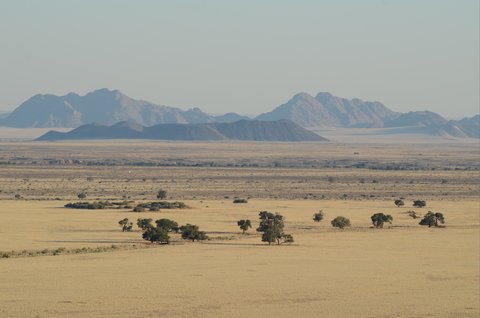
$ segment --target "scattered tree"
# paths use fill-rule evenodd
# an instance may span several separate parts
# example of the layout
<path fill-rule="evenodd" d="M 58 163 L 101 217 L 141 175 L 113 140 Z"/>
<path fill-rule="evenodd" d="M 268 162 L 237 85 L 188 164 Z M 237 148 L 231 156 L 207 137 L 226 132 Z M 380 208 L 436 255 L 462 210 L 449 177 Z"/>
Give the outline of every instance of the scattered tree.
<path fill-rule="evenodd" d="M 372 223 L 375 228 L 383 228 L 384 223 L 387 222 L 391 224 L 391 223 L 393 220 L 392 216 L 390 215 L 386 215 L 383 213 L 376 213 L 371 216 Z"/>
<path fill-rule="evenodd" d="M 81 192 L 77 195 L 79 199 L 85 199 L 87 196 L 85 192 Z"/>
<path fill-rule="evenodd" d="M 435 212 L 429 211 L 420 222 L 419 224 L 421 225 L 425 225 L 429 227 L 436 226 L 434 227 L 438 227 L 439 225 L 439 223 L 444 224 L 445 222 L 445 220 L 443 214 L 439 212 Z"/>
<path fill-rule="evenodd" d="M 278 213 L 273 213 L 266 211 L 261 211 L 259 214 L 260 224 L 256 231 L 262 232 L 262 241 L 270 244 L 276 241 L 279 246 L 283 238 L 285 243 L 284 239 L 286 236 L 288 240 L 293 240 L 292 236 L 284 233 L 284 217 Z"/>
<path fill-rule="evenodd" d="M 205 232 L 199 230 L 199 228 L 197 225 L 187 224 L 180 227 L 181 235 L 183 239 L 187 240 L 192 240 L 193 243 L 196 240 L 206 240 L 208 237 Z"/>
<path fill-rule="evenodd" d="M 237 223 L 237 224 L 240 228 L 242 230 L 242 234 L 245 234 L 248 229 L 252 227 L 251 222 L 251 221 L 247 219 L 248 220 L 239 220 Z"/>
<path fill-rule="evenodd" d="M 129 231 L 131 231 L 134 223 L 130 222 L 128 218 L 125 218 L 121 220 L 117 223 L 122 227 L 122 232 Z"/>
<path fill-rule="evenodd" d="M 136 223 L 139 228 L 144 231 L 150 228 L 153 228 L 152 222 L 153 220 L 149 218 L 138 218 Z"/>
<path fill-rule="evenodd" d="M 422 208 L 426 206 L 426 201 L 424 200 L 414 200 L 413 202 L 413 206 L 418 208 Z"/>
<path fill-rule="evenodd" d="M 161 189 L 157 192 L 157 198 L 161 200 L 162 200 L 166 199 L 167 195 L 167 192 L 165 190 Z"/>
<path fill-rule="evenodd" d="M 168 232 L 178 232 L 179 230 L 179 228 L 178 223 L 172 220 L 163 218 L 163 219 L 156 220 L 155 222 L 158 228 L 161 228 Z"/>
<path fill-rule="evenodd" d="M 341 229 L 346 228 L 344 227 L 349 227 L 351 226 L 350 221 L 349 219 L 342 216 L 339 216 L 337 217 L 331 221 L 331 223 L 333 227 L 337 227 Z"/>
<path fill-rule="evenodd" d="M 324 210 L 320 210 L 320 211 L 316 213 L 313 215 L 313 219 L 315 222 L 319 222 L 323 220 L 325 216 L 324 212 L 322 211 Z"/>
<path fill-rule="evenodd" d="M 403 204 L 405 204 L 403 200 L 399 199 L 396 199 L 394 202 L 397 207 L 401 207 L 405 205 Z"/>
<path fill-rule="evenodd" d="M 142 236 L 144 240 L 150 241 L 152 243 L 157 242 L 161 244 L 169 244 L 169 240 L 170 238 L 167 231 L 165 229 L 157 227 L 156 228 L 150 227 L 152 228 L 149 228 L 144 232 Z"/>

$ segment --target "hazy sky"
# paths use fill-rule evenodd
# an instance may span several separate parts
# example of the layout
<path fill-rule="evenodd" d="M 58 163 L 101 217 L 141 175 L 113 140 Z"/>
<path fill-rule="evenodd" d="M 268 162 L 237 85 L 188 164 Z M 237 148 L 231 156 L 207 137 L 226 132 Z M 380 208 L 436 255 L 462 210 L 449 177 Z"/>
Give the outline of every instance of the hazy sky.
<path fill-rule="evenodd" d="M 0 7 L 0 110 L 12 109 L 33 95 L 39 93 L 65 94 L 72 91 L 82 94 L 101 87 L 115 88 L 132 97 L 186 109 L 195 106 L 212 113 L 234 111 L 245 114 L 254 114 L 270 110 L 289 99 L 293 94 L 303 91 L 313 94 L 324 90 L 343 97 L 380 101 L 396 111 L 421 110 L 428 109 L 452 118 L 479 113 L 479 0 L 446 1 L 364 0 L 360 1 L 282 0 L 231 0 L 128 1 L 114 0 L 43 1 L 1 0 Z"/>

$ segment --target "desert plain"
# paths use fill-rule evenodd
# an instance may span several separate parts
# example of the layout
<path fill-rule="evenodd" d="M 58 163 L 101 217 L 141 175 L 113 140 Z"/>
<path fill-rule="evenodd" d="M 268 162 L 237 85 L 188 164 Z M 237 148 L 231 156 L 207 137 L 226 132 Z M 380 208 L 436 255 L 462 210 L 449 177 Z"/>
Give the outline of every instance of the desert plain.
<path fill-rule="evenodd" d="M 128 142 L 116 141 L 43 143 L 5 141 L 0 143 L 0 251 L 7 257 L 0 258 L 0 317 L 478 317 L 480 313 L 480 171 L 478 142 L 424 143 L 246 143 Z M 137 226 L 130 232 L 122 232 L 117 222 L 124 218 L 173 219 L 180 224 L 191 223 L 206 231 L 210 239 L 202 242 L 189 242 L 172 233 L 170 245 L 152 244 L 143 240 Z M 167 191 L 167 201 L 184 201 L 190 208 L 135 213 L 128 209 L 84 210 L 63 208 L 66 203 L 79 201 L 77 194 L 85 191 L 88 200 L 132 200 L 137 203 L 154 201 L 159 188 Z M 293 235 L 294 243 L 268 246 L 254 229 L 258 226 L 258 212 L 263 210 L 281 213 L 285 218 L 285 231 Z M 421 226 L 407 214 L 410 209 L 422 215 L 428 211 L 443 212 L 446 222 L 439 229 Z M 370 216 L 378 212 L 392 215 L 394 221 L 381 229 L 372 228 Z M 338 215 L 350 218 L 352 226 L 343 230 L 333 228 L 329 221 Z M 252 219 L 253 227 L 244 236 L 235 222 L 240 219 Z M 415 199 L 427 200 L 426 208 L 413 208 L 410 203 Z M 317 224 L 311 217 L 321 209 L 326 218 Z M 393 200 L 404 197 L 405 207 L 395 207 Z M 234 197 L 249 199 L 247 204 L 233 204 Z"/>

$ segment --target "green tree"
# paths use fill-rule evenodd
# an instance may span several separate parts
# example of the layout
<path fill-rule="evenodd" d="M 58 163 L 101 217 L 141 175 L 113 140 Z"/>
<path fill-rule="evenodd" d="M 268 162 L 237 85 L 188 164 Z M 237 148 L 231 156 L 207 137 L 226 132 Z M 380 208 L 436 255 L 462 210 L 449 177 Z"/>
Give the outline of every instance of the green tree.
<path fill-rule="evenodd" d="M 426 206 L 426 201 L 424 200 L 414 200 L 413 202 L 413 206 L 418 208 L 422 208 Z"/>
<path fill-rule="evenodd" d="M 325 216 L 324 212 L 322 211 L 324 210 L 320 210 L 320 211 L 316 213 L 313 215 L 313 219 L 315 222 L 319 222 L 323 220 Z"/>
<path fill-rule="evenodd" d="M 162 189 L 160 189 L 157 193 L 157 198 L 161 200 L 162 200 L 166 199 L 167 195 L 167 191 L 166 191 Z"/>
<path fill-rule="evenodd" d="M 181 235 L 183 239 L 188 240 L 192 240 L 193 243 L 196 240 L 206 240 L 208 237 L 205 232 L 199 230 L 199 228 L 197 225 L 187 224 L 180 227 Z"/>
<path fill-rule="evenodd" d="M 404 202 L 402 199 L 396 199 L 394 202 L 394 203 L 397 207 L 401 207 L 404 206 L 405 203 Z"/>
<path fill-rule="evenodd" d="M 439 226 L 439 223 L 443 224 L 445 223 L 445 219 L 444 218 L 443 213 L 429 211 L 420 222 L 421 223 L 418 224 L 423 225 L 430 227 L 434 226 L 437 227 Z"/>
<path fill-rule="evenodd" d="M 127 218 L 125 218 L 121 220 L 117 223 L 122 227 L 122 232 L 128 231 L 132 231 L 131 230 L 133 226 L 133 223 L 129 221 L 129 219 Z"/>
<path fill-rule="evenodd" d="M 248 220 L 239 220 L 237 223 L 237 224 L 240 228 L 241 229 L 243 234 L 245 234 L 248 229 L 252 227 L 251 222 L 251 221 L 247 219 Z"/>
<path fill-rule="evenodd" d="M 145 231 L 146 230 L 150 228 L 153 228 L 152 222 L 153 220 L 149 218 L 138 218 L 137 221 L 137 225 L 140 229 Z"/>
<path fill-rule="evenodd" d="M 372 223 L 375 228 L 383 228 L 385 222 L 392 223 L 393 219 L 391 215 L 386 215 L 383 213 L 376 213 L 371 216 Z"/>
<path fill-rule="evenodd" d="M 285 234 L 284 231 L 284 217 L 277 213 L 273 213 L 266 211 L 261 211 L 259 214 L 260 223 L 257 229 L 258 232 L 262 232 L 262 241 L 270 244 L 276 241 L 280 245 L 281 241 Z"/>
<path fill-rule="evenodd" d="M 171 231 L 178 232 L 179 230 L 179 228 L 178 223 L 172 220 L 163 218 L 163 219 L 156 220 L 155 222 L 158 228 L 161 228 L 167 231 L 168 232 L 173 232 Z"/>
<path fill-rule="evenodd" d="M 156 227 L 156 228 L 150 227 L 152 228 L 149 228 L 144 232 L 142 236 L 144 240 L 150 241 L 152 243 L 157 242 L 161 244 L 169 244 L 169 240 L 170 238 L 167 231 L 165 229 Z"/>
<path fill-rule="evenodd" d="M 344 227 L 349 227 L 351 226 L 350 221 L 349 219 L 342 216 L 339 216 L 337 217 L 331 221 L 331 223 L 333 227 L 337 227 L 341 229 L 346 228 Z"/>

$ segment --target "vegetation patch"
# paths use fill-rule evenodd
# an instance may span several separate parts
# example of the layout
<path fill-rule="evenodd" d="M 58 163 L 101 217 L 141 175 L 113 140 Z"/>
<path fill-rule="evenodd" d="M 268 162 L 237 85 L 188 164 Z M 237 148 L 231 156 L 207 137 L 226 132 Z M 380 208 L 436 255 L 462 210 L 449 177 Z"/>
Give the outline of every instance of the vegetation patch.
<path fill-rule="evenodd" d="M 185 203 L 177 201 L 173 202 L 161 201 L 154 201 L 156 202 L 141 203 L 136 206 L 133 210 L 135 212 L 143 212 L 147 210 L 150 211 L 158 211 L 161 209 L 184 209 L 189 207 L 185 204 Z"/>
<path fill-rule="evenodd" d="M 99 209 L 128 209 L 132 208 L 132 205 L 133 201 L 117 201 L 119 202 L 111 201 L 104 201 L 88 202 L 84 201 L 86 202 L 75 202 L 66 204 L 64 207 L 68 208 L 79 209 L 88 209 L 92 210 Z"/>

